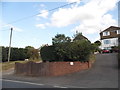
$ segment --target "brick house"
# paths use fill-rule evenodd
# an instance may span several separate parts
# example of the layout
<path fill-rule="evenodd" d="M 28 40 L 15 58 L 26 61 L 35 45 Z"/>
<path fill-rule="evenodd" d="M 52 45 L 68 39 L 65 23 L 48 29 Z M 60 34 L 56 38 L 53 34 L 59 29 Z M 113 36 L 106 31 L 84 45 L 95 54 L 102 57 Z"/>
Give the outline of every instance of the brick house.
<path fill-rule="evenodd" d="M 111 49 L 112 46 L 118 46 L 118 41 L 119 41 L 118 37 L 120 37 L 120 27 L 112 26 L 110 26 L 110 27 L 106 29 L 101 32 L 100 31 L 100 35 L 101 43 L 102 43 L 100 47 L 102 49 Z"/>

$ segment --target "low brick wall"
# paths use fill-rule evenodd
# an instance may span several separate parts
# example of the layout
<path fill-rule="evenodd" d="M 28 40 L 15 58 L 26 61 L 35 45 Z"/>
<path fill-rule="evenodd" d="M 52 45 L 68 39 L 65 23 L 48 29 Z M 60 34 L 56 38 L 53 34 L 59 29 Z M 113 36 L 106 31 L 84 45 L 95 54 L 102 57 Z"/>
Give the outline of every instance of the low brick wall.
<path fill-rule="evenodd" d="M 24 64 L 22 63 L 15 63 L 15 74 L 23 75 L 38 76 L 56 76 L 63 75 L 71 73 L 76 72 L 87 69 L 91 67 L 91 62 L 82 62 L 76 61 L 78 62 L 44 62 L 40 63 L 30 62 Z"/>

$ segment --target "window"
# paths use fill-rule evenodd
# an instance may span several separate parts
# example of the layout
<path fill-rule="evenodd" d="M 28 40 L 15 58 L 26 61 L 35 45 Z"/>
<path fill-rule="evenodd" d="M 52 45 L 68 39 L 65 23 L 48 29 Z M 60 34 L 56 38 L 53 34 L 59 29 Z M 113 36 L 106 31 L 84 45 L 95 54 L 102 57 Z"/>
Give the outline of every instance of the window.
<path fill-rule="evenodd" d="M 103 36 L 107 36 L 110 35 L 110 32 L 103 32 Z"/>
<path fill-rule="evenodd" d="M 120 30 L 117 30 L 117 34 L 120 34 Z"/>
<path fill-rule="evenodd" d="M 116 33 L 117 35 L 117 30 L 112 30 L 114 31 L 110 31 Z"/>
<path fill-rule="evenodd" d="M 104 44 L 110 44 L 110 40 L 104 40 Z"/>

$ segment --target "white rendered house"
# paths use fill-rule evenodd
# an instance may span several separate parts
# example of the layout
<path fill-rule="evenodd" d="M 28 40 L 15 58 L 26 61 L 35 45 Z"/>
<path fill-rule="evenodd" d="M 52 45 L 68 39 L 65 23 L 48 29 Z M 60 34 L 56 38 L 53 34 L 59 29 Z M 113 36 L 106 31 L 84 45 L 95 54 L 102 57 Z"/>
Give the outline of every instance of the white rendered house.
<path fill-rule="evenodd" d="M 101 32 L 100 33 L 101 44 L 100 48 L 103 49 L 111 49 L 112 46 L 118 46 L 118 37 L 120 37 L 120 27 L 119 27 L 112 26 L 108 28 Z"/>

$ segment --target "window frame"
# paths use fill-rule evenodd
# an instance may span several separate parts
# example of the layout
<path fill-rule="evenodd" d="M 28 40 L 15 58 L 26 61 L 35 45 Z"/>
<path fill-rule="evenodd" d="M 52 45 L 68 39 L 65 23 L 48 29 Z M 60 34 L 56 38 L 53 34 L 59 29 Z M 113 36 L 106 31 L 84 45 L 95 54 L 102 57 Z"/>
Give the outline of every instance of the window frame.
<path fill-rule="evenodd" d="M 104 44 L 111 44 L 111 40 L 104 40 Z"/>
<path fill-rule="evenodd" d="M 109 36 L 110 34 L 110 32 L 109 31 L 105 31 L 104 33 L 103 31 L 103 36 Z"/>
<path fill-rule="evenodd" d="M 120 30 L 117 30 L 117 34 L 120 34 Z"/>

